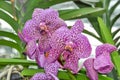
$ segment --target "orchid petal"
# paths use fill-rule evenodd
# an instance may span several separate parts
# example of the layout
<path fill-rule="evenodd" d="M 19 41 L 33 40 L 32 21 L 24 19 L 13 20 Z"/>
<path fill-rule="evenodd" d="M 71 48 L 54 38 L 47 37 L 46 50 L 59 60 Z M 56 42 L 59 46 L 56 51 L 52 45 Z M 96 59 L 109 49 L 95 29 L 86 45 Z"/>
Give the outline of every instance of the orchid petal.
<path fill-rule="evenodd" d="M 42 52 L 36 51 L 36 58 L 35 58 L 37 63 L 40 67 L 44 67 L 46 60 L 44 53 L 45 52 Z"/>
<path fill-rule="evenodd" d="M 79 58 L 86 58 L 90 56 L 91 52 L 92 49 L 90 44 L 86 36 L 82 35 L 83 34 L 80 34 L 76 35 L 73 39 L 73 41 L 76 45 L 76 47 L 73 52 L 76 53 Z"/>
<path fill-rule="evenodd" d="M 37 73 L 29 80 L 48 80 L 47 77 L 48 76 L 44 73 Z"/>
<path fill-rule="evenodd" d="M 82 32 L 84 28 L 84 25 L 81 20 L 77 20 L 71 29 L 72 33 L 74 34 L 78 34 Z"/>
<path fill-rule="evenodd" d="M 104 52 L 108 52 L 108 54 L 109 54 L 116 50 L 117 48 L 114 46 L 110 44 L 106 44 L 108 43 L 101 45 L 97 46 L 96 51 L 96 57 L 104 53 Z"/>
<path fill-rule="evenodd" d="M 59 57 L 61 53 L 62 52 L 58 49 L 50 49 L 49 53 L 48 51 L 48 56 L 46 56 L 46 63 L 51 63 L 56 61 Z"/>
<path fill-rule="evenodd" d="M 26 42 L 31 41 L 29 40 L 38 39 L 40 36 L 38 29 L 37 31 L 36 29 L 38 25 L 36 22 L 37 21 L 31 20 L 30 20 L 26 22 L 24 27 L 22 31 L 22 34 Z"/>
<path fill-rule="evenodd" d="M 50 74 L 54 79 L 55 80 L 59 80 L 55 75 L 49 72 L 47 73 Z"/>
<path fill-rule="evenodd" d="M 60 65 L 56 60 L 56 62 L 48 64 L 45 65 L 44 70 L 45 68 L 45 73 L 51 73 L 55 75 L 56 76 L 57 76 L 58 70 L 60 66 Z"/>
<path fill-rule="evenodd" d="M 106 52 L 98 56 L 97 57 L 94 61 L 94 68 L 100 73 L 107 73 L 111 72 L 114 66 L 111 60 L 110 55 L 108 52 Z"/>
<path fill-rule="evenodd" d="M 40 16 L 41 14 L 44 10 L 40 8 L 35 8 L 32 15 L 32 19 L 36 19 L 34 20 L 39 21 L 40 20 Z"/>
<path fill-rule="evenodd" d="M 87 72 L 87 76 L 91 79 L 89 80 L 98 80 L 98 74 L 94 68 L 94 59 L 92 58 L 87 59 L 84 63 L 84 65 L 86 69 Z"/>
<path fill-rule="evenodd" d="M 37 48 L 36 41 L 32 40 L 28 42 L 26 48 L 26 52 L 25 52 L 29 57 L 31 59 L 35 59 L 35 52 Z"/>
<path fill-rule="evenodd" d="M 62 27 L 60 28 L 54 32 L 50 39 L 50 46 L 55 49 L 63 50 L 65 46 L 65 41 L 67 41 L 69 37 L 70 33 L 69 35 L 69 29 L 65 27 Z"/>
<path fill-rule="evenodd" d="M 79 58 L 77 56 L 77 54 L 76 56 L 73 52 L 70 56 L 69 54 L 69 58 L 65 61 L 64 68 L 72 70 L 73 73 L 77 73 L 78 71 L 78 62 Z"/>

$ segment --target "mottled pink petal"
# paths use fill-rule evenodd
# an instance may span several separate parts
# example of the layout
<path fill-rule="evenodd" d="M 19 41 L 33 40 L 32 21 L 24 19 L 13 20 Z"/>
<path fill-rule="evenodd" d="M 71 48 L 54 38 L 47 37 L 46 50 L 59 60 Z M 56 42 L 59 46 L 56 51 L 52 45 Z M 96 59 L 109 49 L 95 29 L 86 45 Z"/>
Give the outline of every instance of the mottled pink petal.
<path fill-rule="evenodd" d="M 26 48 L 26 52 L 25 52 L 29 57 L 31 59 L 35 59 L 35 52 L 37 48 L 36 41 L 32 40 L 28 42 Z"/>
<path fill-rule="evenodd" d="M 50 47 L 49 42 L 49 37 L 47 36 L 41 36 L 41 39 L 40 37 L 38 42 L 39 48 L 39 49 L 42 53 L 43 52 L 49 51 Z"/>
<path fill-rule="evenodd" d="M 92 49 L 88 39 L 87 38 L 87 37 L 81 34 L 76 35 L 74 38 L 73 36 L 73 41 L 76 45 L 76 47 L 73 52 L 80 58 L 86 58 L 90 56 L 91 52 Z"/>
<path fill-rule="evenodd" d="M 87 72 L 87 76 L 88 76 L 90 80 L 98 80 L 98 74 L 94 68 L 94 59 L 92 58 L 87 59 L 84 63 L 84 67 L 85 66 Z"/>
<path fill-rule="evenodd" d="M 73 53 L 72 52 L 70 56 L 69 54 L 69 58 L 65 61 L 64 68 L 69 69 L 74 73 L 77 73 L 78 71 L 78 62 L 79 58 L 77 57 L 78 56 Z"/>
<path fill-rule="evenodd" d="M 51 34 L 52 33 L 59 28 L 65 26 L 63 27 L 67 27 L 66 23 L 60 18 L 58 18 L 56 19 L 51 21 L 47 26 L 49 26 L 49 30 Z"/>
<path fill-rule="evenodd" d="M 60 65 L 56 60 L 56 62 L 48 64 L 46 64 L 44 68 L 45 70 L 46 75 L 47 73 L 51 73 L 55 75 L 56 76 L 57 76 L 58 70 L 60 66 Z"/>
<path fill-rule="evenodd" d="M 108 52 L 108 54 L 109 54 L 116 50 L 117 49 L 114 45 L 108 44 L 107 43 L 102 45 L 97 46 L 96 51 L 96 57 L 104 53 L 104 52 Z"/>
<path fill-rule="evenodd" d="M 49 53 L 48 51 L 48 56 L 46 56 L 46 62 L 48 63 L 55 62 L 59 57 L 61 53 L 62 52 L 58 49 L 50 49 Z"/>
<path fill-rule="evenodd" d="M 66 42 L 69 38 L 70 32 L 69 34 L 69 29 L 65 27 L 62 27 L 60 28 L 54 32 L 52 36 L 51 37 L 50 42 L 50 46 L 55 49 L 63 50 L 65 46 L 65 40 Z"/>
<path fill-rule="evenodd" d="M 58 12 L 56 10 L 49 8 L 50 9 L 45 9 L 45 10 L 41 12 L 40 16 L 40 20 L 46 22 L 44 23 L 49 24 L 49 22 L 53 21 L 53 20 L 58 18 L 59 16 Z"/>
<path fill-rule="evenodd" d="M 50 74 L 50 75 L 53 79 L 48 78 L 51 80 L 59 80 L 55 75 L 50 72 L 47 73 Z"/>
<path fill-rule="evenodd" d="M 39 21 L 40 20 L 40 16 L 41 14 L 44 10 L 40 8 L 35 8 L 32 15 L 32 19 L 36 19 L 34 20 Z"/>
<path fill-rule="evenodd" d="M 78 34 L 82 32 L 84 28 L 84 25 L 81 20 L 77 20 L 71 29 L 72 33 L 74 34 Z"/>
<path fill-rule="evenodd" d="M 56 76 L 50 72 L 46 73 L 37 73 L 29 80 L 60 80 L 56 77 L 58 76 Z"/>
<path fill-rule="evenodd" d="M 26 42 L 27 42 L 34 39 L 38 39 L 40 37 L 40 33 L 39 30 L 35 29 L 37 28 L 39 24 L 35 23 L 37 22 L 33 20 L 30 20 L 26 22 L 24 27 L 22 31 L 22 34 Z"/>
<path fill-rule="evenodd" d="M 48 80 L 47 77 L 48 76 L 44 73 L 37 73 L 29 80 Z"/>
<path fill-rule="evenodd" d="M 35 54 L 36 54 L 35 58 L 37 63 L 40 67 L 44 67 L 46 60 L 46 56 L 45 58 L 44 52 L 40 52 L 37 48 L 37 50 Z"/>
<path fill-rule="evenodd" d="M 104 53 L 98 56 L 97 57 L 94 61 L 94 68 L 100 73 L 107 73 L 111 72 L 114 66 L 111 60 L 110 55 L 108 52 L 104 52 Z"/>

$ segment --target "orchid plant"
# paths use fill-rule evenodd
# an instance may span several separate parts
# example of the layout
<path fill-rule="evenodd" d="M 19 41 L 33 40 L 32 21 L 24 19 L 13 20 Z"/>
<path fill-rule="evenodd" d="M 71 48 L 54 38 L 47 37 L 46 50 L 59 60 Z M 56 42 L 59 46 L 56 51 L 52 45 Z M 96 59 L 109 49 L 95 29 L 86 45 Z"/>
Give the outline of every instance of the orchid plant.
<path fill-rule="evenodd" d="M 73 26 L 69 29 L 65 23 L 59 16 L 58 12 L 52 9 L 45 9 L 45 10 L 37 8 L 37 9 L 34 10 L 32 17 L 32 19 L 27 21 L 22 31 L 23 32 L 19 32 L 19 36 L 23 42 L 24 41 L 26 44 L 26 50 L 25 52 L 27 56 L 29 56 L 30 59 L 35 59 L 39 67 L 43 67 L 45 71 L 45 73 L 37 73 L 29 80 L 58 80 L 57 75 L 59 69 L 69 70 L 72 74 L 78 74 L 79 70 L 80 72 L 81 67 L 78 66 L 79 63 L 77 62 L 82 58 L 87 58 L 90 56 L 92 48 L 91 49 L 91 45 L 88 39 L 82 32 L 84 28 L 84 25 L 81 20 L 77 20 Z M 97 72 L 105 74 L 111 72 L 113 68 L 113 64 L 111 61 L 110 57 L 110 53 L 116 50 L 116 47 L 110 44 L 105 44 L 98 46 L 96 49 L 96 58 L 94 59 L 87 59 L 84 63 L 84 65 L 87 71 L 87 74 L 90 80 L 98 80 L 98 76 Z"/>
<path fill-rule="evenodd" d="M 112 28 L 113 26 L 120 16 L 119 14 L 112 18 L 112 14 L 118 6 L 120 1 L 116 0 L 116 2 L 111 8 L 110 3 L 114 0 L 0 0 L 0 18 L 9 24 L 12 28 L 14 32 L 3 31 L 5 30 L 0 30 L 0 46 L 3 45 L 11 47 L 16 49 L 19 56 L 18 57 L 8 59 L 4 58 L 0 58 L 0 80 L 19 80 L 23 79 L 28 80 L 114 80 L 118 80 L 120 73 L 120 58 L 118 54 L 120 50 L 118 47 L 120 46 L 120 42 L 119 40 L 120 36 L 115 37 L 120 30 L 120 28 L 112 32 Z M 97 46 L 95 52 L 95 57 L 93 58 L 90 57 L 92 49 L 91 44 L 88 38 L 85 34 L 87 34 L 93 37 L 99 41 L 103 43 L 103 44 Z M 65 8 L 64 10 L 60 9 L 54 10 L 53 6 L 67 2 L 69 3 L 71 1 L 78 8 L 70 9 Z M 87 21 L 92 24 L 92 28 L 97 32 L 97 35 L 92 32 L 88 30 L 84 29 L 84 25 L 81 18 L 85 18 L 89 20 Z M 72 20 L 74 19 L 76 20 L 73 26 L 69 26 L 64 22 L 67 20 Z M 81 64 L 79 63 L 81 59 L 87 59 Z M 32 61 L 28 60 L 28 56 Z M 32 68 L 30 67 L 35 66 Z"/>

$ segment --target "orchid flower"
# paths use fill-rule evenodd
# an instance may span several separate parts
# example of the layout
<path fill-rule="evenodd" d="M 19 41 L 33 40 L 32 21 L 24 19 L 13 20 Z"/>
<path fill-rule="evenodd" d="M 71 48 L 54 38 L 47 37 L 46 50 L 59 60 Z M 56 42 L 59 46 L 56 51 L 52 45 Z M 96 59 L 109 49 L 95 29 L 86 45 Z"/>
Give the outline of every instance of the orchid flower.
<path fill-rule="evenodd" d="M 111 60 L 110 55 L 112 52 L 116 50 L 116 47 L 110 44 L 106 44 L 108 43 L 101 45 L 97 46 L 96 51 L 96 55 L 95 59 L 91 59 L 91 58 L 86 60 L 84 63 L 84 65 L 87 71 L 87 74 L 90 79 L 91 80 L 98 80 L 98 73 L 102 73 L 105 74 L 111 72 L 114 66 Z"/>
<path fill-rule="evenodd" d="M 49 39 L 54 31 L 59 28 L 63 26 L 66 27 L 66 25 L 62 19 L 58 17 L 60 16 L 59 15 L 58 12 L 54 10 L 49 8 L 50 9 L 45 9 L 45 10 L 38 8 L 36 8 L 33 13 L 32 15 L 32 19 L 27 21 L 25 24 L 24 29 L 23 27 L 22 33 L 19 32 L 18 34 L 21 39 L 25 42 L 27 43 L 26 50 L 26 52 L 25 52 L 29 57 L 29 58 L 33 59 L 37 59 L 36 60 L 39 64 L 40 62 L 40 66 L 44 66 L 42 65 L 44 61 L 42 62 L 38 60 L 44 59 L 43 58 L 39 56 L 44 56 L 44 53 L 48 51 L 50 51 L 48 50 L 52 47 L 49 46 Z"/>
<path fill-rule="evenodd" d="M 64 67 L 64 68 L 69 69 L 73 71 L 73 73 L 77 73 L 78 71 L 78 60 L 81 58 L 85 58 L 89 56 L 91 52 L 91 46 L 87 38 L 87 37 L 80 33 L 82 32 L 84 27 L 82 22 L 79 20 L 78 19 L 71 29 L 65 28 L 67 27 L 62 27 L 55 31 L 50 39 L 50 46 L 52 47 L 48 53 L 49 53 L 48 57 L 47 58 L 48 62 L 47 60 L 48 63 L 56 61 L 58 58 L 59 60 L 59 58 L 61 55 L 64 61 L 65 59 L 64 65 L 63 63 Z"/>
<path fill-rule="evenodd" d="M 114 66 L 111 60 L 110 54 L 117 49 L 116 47 L 110 44 L 106 44 L 108 43 L 101 45 L 96 48 L 96 59 L 94 61 L 94 68 L 100 73 L 108 73 L 112 71 L 110 70 L 112 70 Z"/>

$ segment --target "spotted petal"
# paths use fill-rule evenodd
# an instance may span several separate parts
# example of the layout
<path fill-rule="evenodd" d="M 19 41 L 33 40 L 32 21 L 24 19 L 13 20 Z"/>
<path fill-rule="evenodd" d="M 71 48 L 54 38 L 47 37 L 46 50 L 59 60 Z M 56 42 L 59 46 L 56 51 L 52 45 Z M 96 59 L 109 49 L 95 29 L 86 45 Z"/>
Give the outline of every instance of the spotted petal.
<path fill-rule="evenodd" d="M 32 19 L 37 20 L 35 21 L 39 21 L 40 20 L 40 16 L 41 14 L 44 10 L 40 8 L 35 8 L 32 15 Z"/>
<path fill-rule="evenodd" d="M 92 58 L 87 59 L 84 63 L 84 65 L 86 69 L 87 72 L 87 76 L 91 79 L 89 80 L 98 80 L 98 74 L 94 68 L 94 59 Z"/>
<path fill-rule="evenodd" d="M 84 28 L 84 25 L 81 20 L 77 20 L 71 29 L 72 33 L 74 34 L 78 34 L 82 32 Z"/>
<path fill-rule="evenodd" d="M 76 45 L 76 47 L 73 52 L 76 53 L 79 58 L 85 58 L 90 56 L 91 52 L 92 49 L 90 44 L 86 36 L 82 35 L 83 34 L 80 34 L 76 35 L 74 38 L 73 36 L 73 41 Z"/>
<path fill-rule="evenodd" d="M 104 53 L 104 52 L 108 52 L 109 54 L 116 50 L 117 48 L 114 46 L 110 44 L 106 44 L 108 43 L 101 45 L 97 46 L 96 51 L 96 57 Z"/>
<path fill-rule="evenodd" d="M 41 12 L 40 16 L 40 20 L 43 21 L 48 24 L 50 22 L 54 20 L 59 17 L 59 15 L 57 11 L 53 9 L 49 8 L 50 9 L 45 9 L 45 10 Z"/>
<path fill-rule="evenodd" d="M 25 41 L 27 42 L 34 39 L 38 39 L 40 36 L 38 29 L 37 31 L 36 29 L 38 25 L 36 22 L 37 21 L 31 20 L 30 20 L 26 22 L 24 27 L 22 31 L 22 35 L 23 35 Z"/>
<path fill-rule="evenodd" d="M 65 43 L 65 41 L 67 41 L 69 37 L 70 33 L 69 34 L 69 29 L 65 27 L 62 27 L 60 28 L 54 32 L 52 36 L 51 37 L 50 41 L 50 45 L 52 48 L 60 50 L 60 51 L 64 49 Z"/>
<path fill-rule="evenodd" d="M 111 72 L 114 66 L 111 60 L 110 55 L 108 52 L 104 52 L 104 53 L 98 56 L 97 57 L 94 61 L 94 68 L 100 73 L 107 73 Z"/>
<path fill-rule="evenodd" d="M 78 71 L 78 62 L 79 58 L 77 57 L 78 56 L 73 53 L 72 52 L 70 56 L 69 54 L 69 58 L 65 61 L 64 68 L 72 70 L 73 73 L 77 73 Z"/>
<path fill-rule="evenodd" d="M 46 60 L 44 53 L 45 52 L 40 52 L 38 48 L 36 52 L 35 54 L 36 54 L 35 58 L 37 63 L 40 67 L 44 67 Z"/>
<path fill-rule="evenodd" d="M 48 51 L 48 56 L 46 56 L 46 62 L 49 63 L 56 62 L 54 61 L 58 60 L 59 56 L 60 56 L 61 52 L 59 49 L 50 49 L 49 53 Z"/>
<path fill-rule="evenodd" d="M 51 73 L 46 74 L 44 73 L 37 73 L 29 80 L 59 80 L 56 76 Z"/>
<path fill-rule="evenodd" d="M 56 61 L 56 62 L 48 64 L 45 65 L 44 70 L 45 68 L 45 73 L 51 73 L 55 75 L 56 76 L 57 76 L 58 70 L 60 66 L 59 62 Z"/>
<path fill-rule="evenodd" d="M 47 80 L 47 75 L 44 73 L 37 73 L 29 80 Z"/>
<path fill-rule="evenodd" d="M 36 41 L 32 40 L 28 42 L 26 48 L 26 52 L 25 52 L 29 57 L 31 59 L 35 59 L 35 53 L 37 48 Z"/>

